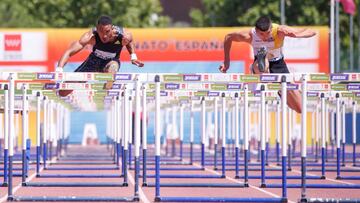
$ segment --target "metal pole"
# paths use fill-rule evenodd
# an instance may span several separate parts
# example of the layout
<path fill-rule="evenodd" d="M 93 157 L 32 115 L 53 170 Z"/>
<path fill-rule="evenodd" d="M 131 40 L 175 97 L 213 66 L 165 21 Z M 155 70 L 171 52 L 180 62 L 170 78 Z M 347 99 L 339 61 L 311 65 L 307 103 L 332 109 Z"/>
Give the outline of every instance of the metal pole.
<path fill-rule="evenodd" d="M 7 84 L 5 84 L 4 89 L 4 104 L 5 102 L 4 109 L 4 150 L 4 181 L 3 185 L 6 186 L 8 186 L 8 160 L 9 156 L 8 152 L 9 148 L 9 137 L 10 139 L 9 132 L 9 92 L 8 88 L 9 89 Z"/>
<path fill-rule="evenodd" d="M 332 73 L 336 72 L 335 67 L 335 25 L 334 20 L 335 14 L 335 0 L 331 0 L 330 13 L 330 73 Z"/>
<path fill-rule="evenodd" d="M 265 85 L 261 85 L 261 94 L 260 117 L 260 133 L 261 151 L 261 183 L 260 187 L 266 187 L 265 180 L 265 148 L 266 130 L 266 124 L 265 105 Z"/>
<path fill-rule="evenodd" d="M 335 33 L 336 40 L 335 38 L 336 45 L 335 49 L 336 63 L 335 72 L 341 72 L 340 63 L 340 44 L 340 34 L 339 17 L 339 1 L 336 1 L 335 6 L 335 27 L 336 29 L 335 31 L 336 35 Z"/>
<path fill-rule="evenodd" d="M 337 179 L 340 179 L 340 151 L 341 127 L 341 123 L 340 106 L 340 97 L 339 93 L 336 93 L 336 149 L 337 171 Z"/>
<path fill-rule="evenodd" d="M 206 104 L 205 97 L 202 97 L 201 104 L 201 166 L 204 171 L 205 168 L 205 144 L 206 134 Z"/>
<path fill-rule="evenodd" d="M 350 30 L 349 34 L 350 39 L 349 48 L 349 56 L 350 64 L 349 62 L 350 67 L 348 68 L 350 68 L 350 72 L 353 72 L 354 70 L 354 52 L 353 39 L 354 31 L 353 26 L 354 28 L 353 21 L 353 15 L 350 14 L 349 19 L 350 23 L 349 21 Z"/>
<path fill-rule="evenodd" d="M 282 98 L 281 96 L 282 112 L 282 197 L 285 201 L 287 198 L 287 188 L 286 183 L 287 185 L 286 176 L 286 167 L 287 147 L 287 130 L 286 128 L 288 127 L 287 120 L 287 86 L 286 77 L 284 74 L 281 79 L 281 83 L 282 87 L 281 92 Z"/>
<path fill-rule="evenodd" d="M 307 145 L 307 86 L 306 75 L 303 75 L 302 82 L 302 104 L 301 123 L 301 162 L 302 168 L 301 166 L 302 176 L 301 174 L 302 179 L 301 183 L 302 187 L 301 194 L 301 198 L 304 199 L 306 198 L 306 165 Z"/>
<path fill-rule="evenodd" d="M 140 82 L 137 77 L 135 84 L 135 121 L 134 125 L 135 129 L 134 128 L 135 134 L 134 132 L 135 152 L 135 183 L 134 190 L 135 188 L 134 197 L 134 201 L 138 201 L 140 200 L 139 195 L 139 182 L 140 162 L 140 149 L 141 129 L 141 119 L 140 117 L 141 109 L 140 86 Z"/>
<path fill-rule="evenodd" d="M 23 84 L 22 91 L 23 91 L 22 98 L 22 183 L 25 183 L 26 181 L 26 155 L 27 143 L 26 145 L 28 135 L 27 134 L 27 129 L 26 122 L 28 122 L 27 117 L 28 106 L 27 102 L 27 88 L 25 84 Z"/>
<path fill-rule="evenodd" d="M 214 170 L 217 170 L 217 156 L 218 140 L 218 99 L 216 96 L 214 99 Z"/>
<path fill-rule="evenodd" d="M 160 125 L 161 119 L 160 102 L 160 78 L 157 74 L 155 77 L 155 183 L 156 187 L 155 192 L 155 201 L 161 200 L 160 199 L 160 140 L 161 132 Z"/>
<path fill-rule="evenodd" d="M 225 93 L 222 93 L 222 101 L 221 118 L 221 127 L 222 143 L 222 176 L 220 177 L 224 178 L 226 177 L 225 172 L 226 171 L 225 166 L 226 166 L 225 162 L 226 162 L 225 158 L 226 140 L 226 100 Z"/>
<path fill-rule="evenodd" d="M 142 112 L 142 139 L 143 157 L 143 186 L 147 186 L 147 182 L 146 177 L 147 176 L 146 171 L 147 153 L 147 113 L 147 101 L 146 84 L 143 84 L 142 89 L 142 106 L 143 104 Z"/>
<path fill-rule="evenodd" d="M 244 148 L 244 185 L 245 187 L 249 187 L 248 178 L 248 169 L 249 143 L 249 122 L 250 124 L 249 117 L 249 105 L 248 88 L 248 84 L 244 84 L 244 117 L 243 121 L 244 125 Z"/>
<path fill-rule="evenodd" d="M 235 178 L 239 178 L 239 98 L 238 93 L 235 93 L 235 119 L 234 117 L 235 123 L 235 157 L 236 169 L 236 173 Z"/>
<path fill-rule="evenodd" d="M 14 75 L 12 72 L 9 77 L 10 84 L 9 87 L 9 136 L 9 171 L 8 190 L 8 200 L 12 200 L 13 198 L 13 166 L 14 146 L 15 129 L 14 122 L 14 108 L 15 88 L 15 82 Z"/>
<path fill-rule="evenodd" d="M 280 7 L 281 13 L 281 24 L 284 25 L 286 21 L 285 12 L 285 0 L 281 0 L 281 2 L 279 3 L 281 3 Z"/>

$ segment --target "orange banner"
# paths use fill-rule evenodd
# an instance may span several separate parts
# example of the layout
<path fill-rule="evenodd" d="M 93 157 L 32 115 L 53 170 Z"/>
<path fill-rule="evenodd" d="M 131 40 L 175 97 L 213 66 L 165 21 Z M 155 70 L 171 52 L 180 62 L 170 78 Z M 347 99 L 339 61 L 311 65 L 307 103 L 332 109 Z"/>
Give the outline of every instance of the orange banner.
<path fill-rule="evenodd" d="M 223 60 L 223 41 L 226 34 L 231 32 L 249 29 L 250 28 L 158 28 L 154 29 L 129 29 L 133 34 L 137 52 L 138 58 L 144 61 L 159 62 L 203 61 L 208 61 L 221 63 Z M 317 31 L 319 33 L 316 37 L 308 39 L 286 39 L 284 47 L 285 59 L 288 64 L 290 69 L 294 69 L 294 71 L 303 70 L 310 72 L 329 72 L 329 46 L 328 33 L 329 31 L 327 27 L 308 27 Z M 16 33 L 37 32 L 45 33 L 47 37 L 46 41 L 47 45 L 45 52 L 46 54 L 46 60 L 39 61 L 23 60 L 10 61 L 1 59 L 1 54 L 7 54 L 5 50 L 0 49 L 0 68 L 4 66 L 20 65 L 43 66 L 47 67 L 47 71 L 53 71 L 56 63 L 60 58 L 65 50 L 69 47 L 71 43 L 80 38 L 82 34 L 90 29 L 33 29 L 29 30 L 19 29 L 6 29 L 0 31 L 5 35 L 8 33 Z M 245 72 L 248 72 L 248 68 L 253 60 L 252 50 L 249 44 L 243 43 L 233 43 L 231 50 L 231 60 L 244 62 Z M 87 46 L 86 49 L 77 54 L 70 59 L 70 62 L 81 62 L 87 57 L 92 48 Z M 129 61 L 130 56 L 124 48 L 121 58 L 122 61 Z M 24 40 L 29 39 L 24 37 L 20 40 Z M 0 36 L 0 41 L 5 39 Z M 5 46 L 5 42 L 3 42 L 1 46 Z M 33 43 L 27 46 L 35 45 Z"/>

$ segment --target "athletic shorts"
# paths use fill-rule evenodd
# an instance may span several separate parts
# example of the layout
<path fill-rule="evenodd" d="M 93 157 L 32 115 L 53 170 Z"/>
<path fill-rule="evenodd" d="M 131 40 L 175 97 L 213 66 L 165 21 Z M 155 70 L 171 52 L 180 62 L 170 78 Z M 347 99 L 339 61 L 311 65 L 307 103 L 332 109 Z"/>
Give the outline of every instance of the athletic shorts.
<path fill-rule="evenodd" d="M 105 60 L 95 56 L 96 55 L 90 54 L 88 58 L 74 71 L 77 72 L 104 72 L 105 68 L 106 65 L 111 61 L 116 61 L 119 65 L 120 68 L 120 63 L 119 59 L 111 59 Z"/>
<path fill-rule="evenodd" d="M 269 67 L 270 73 L 290 73 L 286 64 L 283 58 L 282 59 L 275 61 L 271 62 L 270 60 L 269 62 Z"/>
<path fill-rule="evenodd" d="M 269 67 L 270 73 L 290 73 L 286 64 L 283 58 L 280 59 L 276 61 L 269 61 Z M 256 55 L 254 61 L 255 62 L 256 60 Z"/>

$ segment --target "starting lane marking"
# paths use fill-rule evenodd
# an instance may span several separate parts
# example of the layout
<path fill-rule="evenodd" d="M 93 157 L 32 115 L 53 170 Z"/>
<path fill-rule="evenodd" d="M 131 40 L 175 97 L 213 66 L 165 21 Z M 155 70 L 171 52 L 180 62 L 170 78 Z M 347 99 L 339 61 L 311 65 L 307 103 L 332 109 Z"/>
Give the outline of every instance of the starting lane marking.
<path fill-rule="evenodd" d="M 149 201 L 149 200 L 146 196 L 142 189 L 142 186 L 141 188 L 139 184 L 139 194 L 140 200 L 144 203 L 151 203 L 151 201 Z M 129 182 L 133 185 L 135 185 L 135 182 L 133 177 L 132 176 L 130 172 L 128 172 L 128 176 Z M 140 185 L 140 180 L 139 183 Z"/>

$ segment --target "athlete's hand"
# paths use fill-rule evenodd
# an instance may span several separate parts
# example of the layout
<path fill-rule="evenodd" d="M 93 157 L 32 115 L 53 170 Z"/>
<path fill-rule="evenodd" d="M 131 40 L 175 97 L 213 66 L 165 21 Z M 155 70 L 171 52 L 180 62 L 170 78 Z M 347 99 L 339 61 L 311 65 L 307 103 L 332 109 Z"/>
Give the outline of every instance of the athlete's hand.
<path fill-rule="evenodd" d="M 131 60 L 131 62 L 134 66 L 135 65 L 139 67 L 143 67 L 144 65 L 145 64 L 141 61 L 137 59 L 135 60 Z"/>
<path fill-rule="evenodd" d="M 229 62 L 226 62 L 222 64 L 222 66 L 221 64 L 219 68 L 220 72 L 225 73 L 226 73 L 229 68 Z"/>

